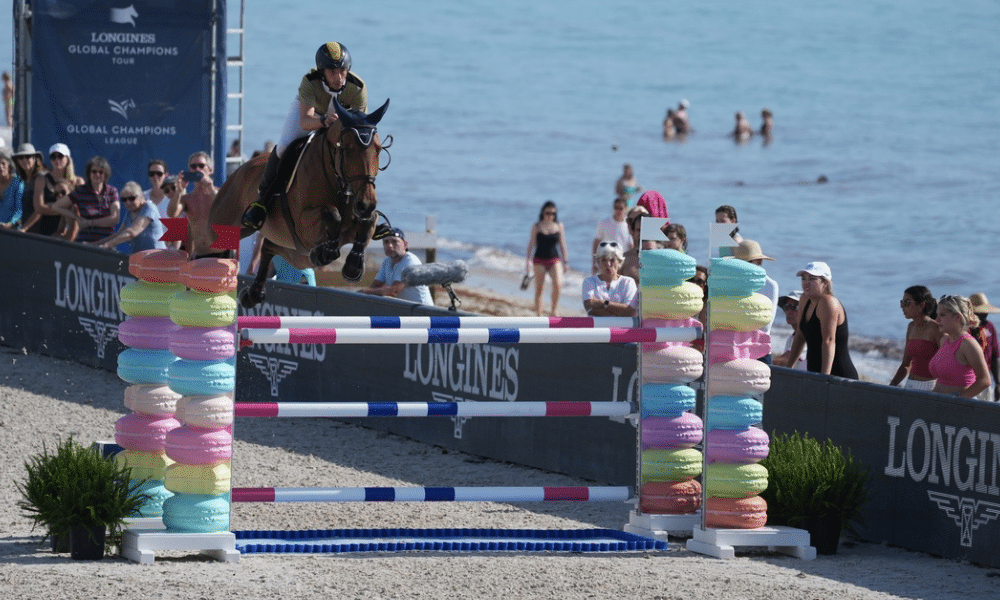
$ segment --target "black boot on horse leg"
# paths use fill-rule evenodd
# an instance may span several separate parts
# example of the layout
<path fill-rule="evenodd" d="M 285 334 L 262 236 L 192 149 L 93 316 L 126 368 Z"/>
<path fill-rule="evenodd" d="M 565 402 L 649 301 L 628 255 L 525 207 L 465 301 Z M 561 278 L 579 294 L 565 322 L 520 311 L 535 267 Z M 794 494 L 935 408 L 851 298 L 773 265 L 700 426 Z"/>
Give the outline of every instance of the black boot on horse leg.
<path fill-rule="evenodd" d="M 242 227 L 257 231 L 262 228 L 267 217 L 274 194 L 272 188 L 275 182 L 280 159 L 275 148 L 271 153 L 266 164 L 258 189 L 258 199 L 248 207 L 241 217 L 241 223 Z"/>
<path fill-rule="evenodd" d="M 328 210 L 321 211 L 321 217 L 326 228 L 326 239 L 311 250 L 309 255 L 311 264 L 316 267 L 322 267 L 327 265 L 339 258 L 341 253 L 339 240 L 342 222 L 342 220 L 338 213 Z"/>
<path fill-rule="evenodd" d="M 351 250 L 345 260 L 342 270 L 342 275 L 345 280 L 352 282 L 358 281 L 362 278 L 365 268 L 364 254 L 368 239 L 368 234 L 374 227 L 374 219 L 367 222 L 362 221 L 362 224 L 358 227 L 357 234 Z"/>

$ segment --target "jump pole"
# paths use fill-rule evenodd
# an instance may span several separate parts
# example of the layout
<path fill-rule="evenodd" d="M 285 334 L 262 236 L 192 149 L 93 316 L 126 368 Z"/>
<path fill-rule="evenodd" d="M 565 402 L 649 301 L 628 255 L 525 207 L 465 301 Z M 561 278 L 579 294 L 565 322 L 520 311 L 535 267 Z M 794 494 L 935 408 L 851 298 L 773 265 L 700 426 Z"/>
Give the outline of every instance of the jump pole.
<path fill-rule="evenodd" d="M 288 488 L 280 487 L 232 488 L 232 503 L 328 502 L 543 502 L 560 501 L 591 502 L 610 501 L 625 502 L 630 498 L 631 492 L 628 486 L 592 486 L 588 487 L 570 486 L 519 487 L 515 486 L 486 487 L 306 487 Z"/>
<path fill-rule="evenodd" d="M 334 402 L 330 403 L 256 402 L 236 402 L 235 407 L 235 417 L 324 418 L 408 417 L 624 417 L 631 415 L 630 402 Z"/>
<path fill-rule="evenodd" d="M 504 317 L 482 316 L 280 316 L 244 316 L 238 318 L 238 327 L 249 329 L 307 328 L 395 329 L 516 328 L 630 328 L 638 326 L 638 319 L 630 317 Z"/>

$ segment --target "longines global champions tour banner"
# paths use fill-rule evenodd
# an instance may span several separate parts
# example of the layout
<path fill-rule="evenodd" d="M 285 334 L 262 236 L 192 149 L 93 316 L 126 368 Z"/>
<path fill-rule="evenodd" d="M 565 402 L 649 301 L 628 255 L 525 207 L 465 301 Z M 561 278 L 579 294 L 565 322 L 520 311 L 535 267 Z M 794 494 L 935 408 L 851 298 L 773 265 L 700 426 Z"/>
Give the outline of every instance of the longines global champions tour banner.
<path fill-rule="evenodd" d="M 111 183 L 119 186 L 129 179 L 143 181 L 150 158 L 166 159 L 173 173 L 186 167 L 188 155 L 201 149 L 212 153 L 217 173 L 225 173 L 226 23 L 225 0 L 160 0 L 155 2 L 122 0 L 33 0 L 31 6 L 30 141 L 44 153 L 52 143 L 63 142 L 70 146 L 78 174 L 89 157 L 100 154 L 108 159 L 114 172 Z"/>

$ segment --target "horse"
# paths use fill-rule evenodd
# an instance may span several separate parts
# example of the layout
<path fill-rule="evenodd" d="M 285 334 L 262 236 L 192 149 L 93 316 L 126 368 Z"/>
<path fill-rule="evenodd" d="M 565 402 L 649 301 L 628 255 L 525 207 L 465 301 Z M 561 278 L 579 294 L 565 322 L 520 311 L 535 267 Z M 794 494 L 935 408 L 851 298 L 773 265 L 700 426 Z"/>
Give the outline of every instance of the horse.
<path fill-rule="evenodd" d="M 391 144 L 391 135 L 383 147 L 375 128 L 387 109 L 389 101 L 370 114 L 346 110 L 334 99 L 338 121 L 312 135 L 295 164 L 298 153 L 295 143 L 287 149 L 280 164 L 276 183 L 286 184 L 286 190 L 271 202 L 268 217 L 260 233 L 266 238 L 262 245 L 260 263 L 253 284 L 239 295 L 243 308 L 251 308 L 264 300 L 264 285 L 273 256 L 279 255 L 298 268 L 327 265 L 339 258 L 342 245 L 353 244 L 342 269 L 343 278 L 351 282 L 360 280 L 364 272 L 364 251 L 374 233 L 378 215 L 375 176 L 389 165 L 380 168 L 379 154 Z M 211 224 L 235 226 L 246 208 L 257 198 L 257 191 L 268 155 L 261 155 L 245 163 L 230 176 L 219 190 L 210 210 L 209 220 Z M 241 237 L 250 236 L 254 230 L 242 228 Z M 287 175 L 295 169 L 289 182 Z"/>

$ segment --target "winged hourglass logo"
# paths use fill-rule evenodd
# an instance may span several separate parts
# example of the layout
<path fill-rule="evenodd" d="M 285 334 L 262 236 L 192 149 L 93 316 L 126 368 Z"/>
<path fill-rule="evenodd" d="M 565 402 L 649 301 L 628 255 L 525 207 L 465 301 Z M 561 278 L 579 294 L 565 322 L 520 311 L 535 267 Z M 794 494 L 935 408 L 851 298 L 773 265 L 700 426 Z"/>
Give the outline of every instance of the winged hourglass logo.
<path fill-rule="evenodd" d="M 960 529 L 961 545 L 965 547 L 972 547 L 972 533 L 981 526 L 1000 517 L 1000 504 L 932 491 L 928 491 L 929 498 L 949 517 L 954 520 Z"/>
<path fill-rule="evenodd" d="M 271 392 L 271 397 L 278 397 L 278 383 L 298 368 L 298 363 L 293 361 L 249 353 L 248 358 L 267 378 L 270 384 Z"/>

